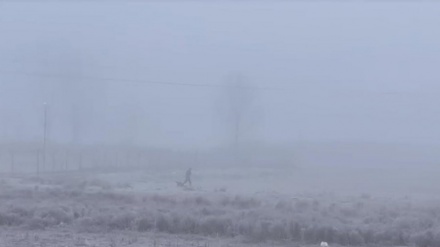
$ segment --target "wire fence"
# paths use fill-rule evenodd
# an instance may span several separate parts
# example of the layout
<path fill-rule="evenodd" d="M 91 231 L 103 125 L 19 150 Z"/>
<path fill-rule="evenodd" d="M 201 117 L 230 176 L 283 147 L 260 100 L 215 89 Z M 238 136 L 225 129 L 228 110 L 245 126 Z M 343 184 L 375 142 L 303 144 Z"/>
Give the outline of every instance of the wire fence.
<path fill-rule="evenodd" d="M 23 174 L 32 174 L 36 175 L 50 173 L 81 171 L 86 172 L 116 170 L 142 169 L 152 164 L 160 165 L 162 159 L 159 154 L 144 150 L 134 149 L 125 149 L 119 150 L 98 148 L 100 149 L 72 148 L 59 147 L 55 148 L 48 148 L 46 151 L 46 160 L 43 159 L 44 152 L 42 148 L 0 148 L 0 173 L 7 176 Z"/>

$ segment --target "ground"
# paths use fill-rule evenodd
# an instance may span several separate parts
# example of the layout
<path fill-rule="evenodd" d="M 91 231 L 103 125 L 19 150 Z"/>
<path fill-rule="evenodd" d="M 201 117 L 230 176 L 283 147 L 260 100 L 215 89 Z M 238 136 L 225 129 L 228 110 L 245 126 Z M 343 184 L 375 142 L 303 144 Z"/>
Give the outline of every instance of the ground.
<path fill-rule="evenodd" d="M 84 171 L 32 174 L 2 174 L 0 197 L 2 203 L 0 210 L 0 246 L 8 247 L 33 246 L 43 247 L 76 246 L 114 247 L 123 246 L 192 246 L 196 247 L 227 246 L 316 246 L 322 241 L 327 241 L 332 246 L 342 245 L 355 246 L 380 244 L 391 246 L 415 244 L 419 246 L 437 241 L 440 209 L 434 196 L 422 197 L 423 193 L 412 194 L 392 192 L 392 184 L 381 191 L 374 188 L 386 182 L 378 177 L 377 184 L 352 184 L 356 178 L 365 183 L 368 179 L 362 177 L 365 171 L 352 172 L 350 178 L 316 169 L 259 168 L 245 169 L 228 168 L 222 169 L 193 169 L 194 188 L 184 188 L 176 185 L 184 176 L 185 168 L 175 168 L 152 170 L 100 171 Z"/>

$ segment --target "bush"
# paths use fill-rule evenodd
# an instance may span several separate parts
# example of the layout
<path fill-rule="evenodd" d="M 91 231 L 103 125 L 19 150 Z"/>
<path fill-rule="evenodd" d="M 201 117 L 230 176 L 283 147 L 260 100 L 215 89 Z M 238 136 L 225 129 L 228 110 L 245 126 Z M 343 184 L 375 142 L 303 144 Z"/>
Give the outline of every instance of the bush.
<path fill-rule="evenodd" d="M 158 195 L 156 194 L 151 197 L 145 197 L 143 198 L 143 202 L 153 201 L 154 202 L 158 204 L 162 204 L 175 205 L 177 204 L 177 202 L 175 198 L 168 196 Z"/>
<path fill-rule="evenodd" d="M 270 230 L 271 234 L 270 234 L 272 239 L 275 240 L 284 240 L 288 239 L 289 234 L 288 233 L 288 228 L 286 224 L 281 222 L 279 222 L 272 225 Z"/>
<path fill-rule="evenodd" d="M 365 243 L 368 244 L 376 243 L 377 242 L 376 240 L 374 231 L 371 229 L 366 229 L 368 230 L 364 230 L 360 231 L 360 235 L 361 234 L 363 238 Z"/>
<path fill-rule="evenodd" d="M 15 213 L 0 213 L 0 226 L 16 226 L 20 225 L 24 222 L 23 218 L 19 215 Z"/>
<path fill-rule="evenodd" d="M 110 227 L 110 222 L 112 218 L 111 216 L 105 215 L 96 215 L 98 216 L 88 217 L 84 217 L 79 219 L 77 225 L 78 226 L 80 231 L 83 232 L 97 232 L 108 231 Z"/>
<path fill-rule="evenodd" d="M 243 221 L 239 221 L 241 222 L 236 223 L 233 233 L 234 235 L 251 236 L 253 228 L 253 224 L 248 222 Z"/>
<path fill-rule="evenodd" d="M 123 230 L 129 230 L 133 228 L 135 219 L 135 215 L 131 213 L 123 213 L 125 214 L 118 215 L 114 217 L 110 220 L 109 225 L 110 229 Z"/>
<path fill-rule="evenodd" d="M 155 222 L 155 229 L 159 231 L 160 232 L 171 232 L 171 225 L 168 218 L 164 215 L 160 214 L 156 217 Z"/>
<path fill-rule="evenodd" d="M 411 236 L 408 242 L 415 244 L 418 247 L 440 247 L 440 232 L 424 231 L 425 232 L 420 232 Z"/>
<path fill-rule="evenodd" d="M 275 209 L 280 211 L 287 212 L 292 212 L 294 208 L 291 202 L 281 201 L 280 201 L 275 205 Z"/>
<path fill-rule="evenodd" d="M 313 226 L 313 227 L 306 228 L 304 232 L 304 241 L 309 244 L 314 244 L 320 242 L 320 241 L 317 237 L 317 232 L 316 227 Z"/>
<path fill-rule="evenodd" d="M 301 232 L 301 226 L 296 222 L 290 221 L 289 226 L 289 231 L 291 239 L 298 242 L 301 241 L 302 241 Z"/>
<path fill-rule="evenodd" d="M 254 241 L 259 242 L 263 242 L 271 239 L 270 230 L 270 226 L 271 226 L 270 222 L 266 221 L 263 221 L 256 224 L 255 224 L 249 237 Z"/>
<path fill-rule="evenodd" d="M 237 196 L 236 196 L 232 202 L 232 205 L 241 209 L 247 209 L 259 207 L 261 204 L 261 202 L 253 198 L 244 198 Z"/>
<path fill-rule="evenodd" d="M 348 235 L 348 239 L 349 245 L 354 246 L 358 246 L 366 244 L 362 236 L 359 232 L 355 231 L 351 231 Z"/>
<path fill-rule="evenodd" d="M 144 217 L 136 221 L 136 223 L 135 223 L 137 231 L 144 232 L 152 230 L 154 227 L 154 220 L 151 220 L 153 219 L 146 217 Z"/>
<path fill-rule="evenodd" d="M 228 232 L 228 229 L 230 229 L 232 225 L 231 220 L 225 218 L 215 217 L 209 217 L 201 221 L 199 229 L 201 233 L 205 235 L 216 236 L 226 236 Z"/>
<path fill-rule="evenodd" d="M 34 213 L 34 210 L 32 210 L 18 206 L 17 206 L 10 209 L 9 212 L 17 215 L 23 218 L 29 218 L 33 217 Z"/>
<path fill-rule="evenodd" d="M 298 200 L 295 204 L 294 209 L 300 212 L 304 212 L 308 210 L 309 210 L 310 206 L 310 203 L 308 201 L 304 200 Z"/>
<path fill-rule="evenodd" d="M 51 225 L 58 225 L 62 223 L 65 224 L 71 223 L 73 219 L 73 215 L 70 215 L 65 211 L 59 208 L 51 208 L 49 209 L 43 209 L 39 214 L 40 217 L 50 222 Z"/>
<path fill-rule="evenodd" d="M 91 195 L 97 199 L 104 200 L 108 200 L 113 201 L 117 203 L 130 204 L 134 204 L 136 201 L 136 197 L 132 196 L 134 195 L 125 194 L 110 192 L 98 192 L 100 193 L 93 194 Z"/>
<path fill-rule="evenodd" d="M 170 224 L 169 233 L 175 234 L 176 233 L 182 233 L 181 230 L 180 225 L 181 227 L 181 218 L 178 214 L 174 213 L 171 215 L 170 215 L 168 219 Z"/>
<path fill-rule="evenodd" d="M 322 242 L 320 241 L 329 242 L 335 242 L 335 230 L 331 227 L 327 227 L 323 226 L 321 227 L 317 227 L 315 230 L 317 231 L 315 235 L 317 241 Z"/>
<path fill-rule="evenodd" d="M 207 206 L 211 205 L 211 202 L 207 199 L 201 196 L 199 196 L 194 199 L 196 205 L 199 206 Z"/>
<path fill-rule="evenodd" d="M 247 209 L 256 208 L 260 206 L 261 204 L 261 202 L 253 198 L 244 198 L 240 196 L 236 196 L 232 199 L 229 197 L 225 197 L 220 201 L 220 205 L 225 207 L 229 206 L 234 208 L 243 209 Z"/>
<path fill-rule="evenodd" d="M 197 229 L 199 229 L 199 226 L 198 221 L 191 217 L 187 216 L 180 220 L 179 228 L 179 232 L 184 233 L 191 234 L 195 234 L 197 233 Z"/>
<path fill-rule="evenodd" d="M 26 225 L 26 228 L 30 230 L 43 230 L 51 224 L 47 219 L 44 219 L 37 217 L 29 220 Z"/>

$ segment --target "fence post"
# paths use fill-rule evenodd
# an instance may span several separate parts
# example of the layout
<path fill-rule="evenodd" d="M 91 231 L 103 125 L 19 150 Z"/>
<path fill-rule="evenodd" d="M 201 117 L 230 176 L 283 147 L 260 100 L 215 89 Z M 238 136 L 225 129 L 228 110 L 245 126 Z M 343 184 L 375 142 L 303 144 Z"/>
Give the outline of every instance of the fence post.
<path fill-rule="evenodd" d="M 56 169 L 56 153 L 54 152 L 52 152 L 52 171 L 53 173 Z"/>
<path fill-rule="evenodd" d="M 37 150 L 36 161 L 37 161 L 36 165 L 36 169 L 37 175 L 39 178 L 40 172 L 40 152 L 41 151 Z"/>
<path fill-rule="evenodd" d="M 68 148 L 67 150 L 66 148 L 65 157 L 65 165 L 64 163 L 65 170 L 68 170 L 69 154 Z"/>
<path fill-rule="evenodd" d="M 10 166 L 11 170 L 11 174 L 14 174 L 15 168 L 15 158 L 14 151 L 11 150 L 10 152 L 11 160 L 11 168 Z"/>
<path fill-rule="evenodd" d="M 78 167 L 80 171 L 81 171 L 83 167 L 81 166 L 83 166 L 82 162 L 83 164 L 83 159 L 82 152 L 80 152 L 79 155 L 79 162 Z"/>

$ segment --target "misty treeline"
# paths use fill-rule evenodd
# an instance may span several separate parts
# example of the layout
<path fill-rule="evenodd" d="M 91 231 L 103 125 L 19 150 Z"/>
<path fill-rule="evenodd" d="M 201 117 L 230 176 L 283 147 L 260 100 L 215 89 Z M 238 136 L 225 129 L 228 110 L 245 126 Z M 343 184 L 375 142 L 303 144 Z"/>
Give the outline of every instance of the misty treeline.
<path fill-rule="evenodd" d="M 258 106 L 259 97 L 258 88 L 249 77 L 239 72 L 226 73 L 219 83 L 194 84 L 158 82 L 147 80 L 133 80 L 119 76 L 91 76 L 92 73 L 78 56 L 64 52 L 54 55 L 60 61 L 56 63 L 43 61 L 29 67 L 39 72 L 22 73 L 23 70 L 5 77 L 0 84 L 2 106 L 0 110 L 1 122 L 0 160 L 3 172 L 46 171 L 142 167 L 149 166 L 178 165 L 197 166 L 201 163 L 218 164 L 251 163 L 269 161 L 265 154 L 273 156 L 272 163 L 291 163 L 293 151 L 284 147 L 281 159 L 279 148 L 269 147 L 258 135 L 258 126 L 262 119 Z"/>

